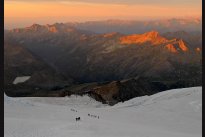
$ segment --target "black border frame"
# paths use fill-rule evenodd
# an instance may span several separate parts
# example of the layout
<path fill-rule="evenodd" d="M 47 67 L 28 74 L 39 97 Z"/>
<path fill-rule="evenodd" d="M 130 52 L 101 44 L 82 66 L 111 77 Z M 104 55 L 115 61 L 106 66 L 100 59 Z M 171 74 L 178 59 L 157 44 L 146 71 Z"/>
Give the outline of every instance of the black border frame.
<path fill-rule="evenodd" d="M 205 103 L 204 99 L 205 97 L 205 93 L 203 93 L 204 92 L 205 92 L 204 88 L 205 82 L 204 74 L 205 72 L 205 68 L 204 70 L 205 66 L 205 58 L 204 60 L 205 56 L 205 35 L 203 35 L 203 34 L 205 30 L 204 26 L 203 28 L 204 24 L 204 15 L 203 13 L 205 12 L 204 5 L 205 4 L 204 0 L 202 0 L 202 131 L 202 136 L 205 135 L 205 130 L 203 130 L 204 128 L 205 119 L 203 118 L 203 114 L 205 114 L 205 106 L 204 108 Z"/>
<path fill-rule="evenodd" d="M 1 31 L 0 38 L 1 44 L 0 49 L 1 47 L 0 52 L 1 52 L 0 55 L 1 56 L 0 65 L 1 72 L 0 73 L 0 86 L 1 92 L 0 103 L 1 109 L 0 118 L 1 116 L 0 129 L 1 127 L 0 136 L 3 137 L 4 135 L 4 68 L 3 70 L 4 66 L 3 68 L 4 64 L 4 0 L 0 0 L 0 14 L 1 12 L 0 21 L 0 33 Z"/>

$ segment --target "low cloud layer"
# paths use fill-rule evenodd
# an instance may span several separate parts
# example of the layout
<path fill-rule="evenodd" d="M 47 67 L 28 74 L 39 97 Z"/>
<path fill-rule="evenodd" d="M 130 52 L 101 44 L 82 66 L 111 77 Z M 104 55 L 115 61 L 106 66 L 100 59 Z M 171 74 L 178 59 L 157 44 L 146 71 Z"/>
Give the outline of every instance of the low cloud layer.
<path fill-rule="evenodd" d="M 111 4 L 144 4 L 153 5 L 151 4 L 156 5 L 182 5 L 180 6 L 187 5 L 201 5 L 202 3 L 202 1 L 200 0 L 169 0 L 171 1 L 163 0 L 111 0 L 113 1 L 109 0 L 4 0 L 7 1 L 14 1 L 18 2 L 22 1 L 27 2 L 73 2 L 90 3 L 94 3 Z"/>

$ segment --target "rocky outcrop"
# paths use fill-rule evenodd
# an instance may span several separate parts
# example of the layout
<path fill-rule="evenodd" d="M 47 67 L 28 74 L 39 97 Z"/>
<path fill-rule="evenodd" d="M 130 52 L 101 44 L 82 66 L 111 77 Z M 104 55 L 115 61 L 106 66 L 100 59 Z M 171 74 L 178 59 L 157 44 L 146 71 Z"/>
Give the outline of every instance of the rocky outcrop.
<path fill-rule="evenodd" d="M 151 95 L 161 91 L 167 89 L 166 85 L 165 85 L 161 83 L 159 84 L 152 82 L 146 78 L 134 78 L 136 79 L 131 79 L 119 81 L 115 81 L 105 84 L 97 86 L 86 91 L 90 91 L 88 93 L 97 100 L 110 105 L 113 105 L 119 102 L 122 102 L 130 99 L 134 97 L 144 96 L 147 95 Z"/>

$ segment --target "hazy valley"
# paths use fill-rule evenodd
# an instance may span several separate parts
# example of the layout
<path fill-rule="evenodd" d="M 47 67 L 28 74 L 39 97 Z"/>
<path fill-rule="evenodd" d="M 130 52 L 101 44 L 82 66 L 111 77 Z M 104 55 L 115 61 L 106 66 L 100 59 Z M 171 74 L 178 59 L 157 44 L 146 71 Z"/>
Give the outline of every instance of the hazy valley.
<path fill-rule="evenodd" d="M 98 22 L 74 23 L 58 23 L 51 25 L 44 25 L 34 24 L 30 27 L 20 28 L 9 30 L 5 30 L 5 40 L 4 44 L 5 58 L 4 70 L 5 78 L 5 90 L 8 95 L 13 96 L 64 96 L 74 94 L 87 94 L 95 99 L 104 103 L 114 104 L 118 102 L 125 101 L 137 96 L 150 95 L 164 90 L 187 87 L 197 86 L 201 86 L 202 75 L 201 64 L 202 57 L 201 56 L 202 43 L 201 28 L 201 19 L 177 19 L 172 20 L 143 22 L 135 21 L 127 21 L 113 20 Z M 21 83 L 13 84 L 15 77 L 30 76 L 30 79 Z"/>

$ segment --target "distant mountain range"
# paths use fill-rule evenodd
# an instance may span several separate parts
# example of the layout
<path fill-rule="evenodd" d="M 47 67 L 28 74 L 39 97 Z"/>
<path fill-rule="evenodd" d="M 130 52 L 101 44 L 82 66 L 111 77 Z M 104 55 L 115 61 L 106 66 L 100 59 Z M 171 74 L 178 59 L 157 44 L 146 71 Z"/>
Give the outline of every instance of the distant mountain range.
<path fill-rule="evenodd" d="M 73 22 L 67 23 L 67 25 L 75 27 L 79 29 L 87 30 L 88 31 L 92 31 L 98 33 L 102 33 L 117 32 L 125 34 L 142 33 L 149 32 L 147 31 L 155 30 L 161 33 L 170 32 L 182 31 L 191 32 L 195 32 L 199 31 L 202 32 L 202 19 L 197 17 L 198 18 L 176 18 L 160 20 L 141 21 L 133 20 L 115 20 L 95 21 L 89 21 L 81 23 L 76 22 L 72 23 Z"/>
<path fill-rule="evenodd" d="M 34 24 L 29 27 L 10 30 L 5 30 L 5 43 L 4 47 L 5 51 L 5 91 L 12 96 L 47 96 L 63 96 L 69 94 L 88 94 L 94 98 L 103 102 L 107 101 L 117 103 L 115 102 L 124 101 L 137 96 L 154 94 L 166 89 L 201 85 L 201 57 L 202 39 L 200 33 L 200 20 L 187 21 L 181 20 L 170 20 L 167 22 L 149 23 L 141 28 L 142 23 L 136 22 L 116 21 L 112 21 L 102 22 L 88 22 L 83 24 L 59 23 L 51 25 L 42 25 Z M 24 83 L 13 85 L 12 82 L 17 76 L 22 76 L 27 74 L 32 78 Z M 116 29 L 122 30 L 123 26 L 129 26 L 126 30 L 130 33 L 129 28 L 133 28 L 134 34 L 125 34 L 119 31 L 112 31 Z M 97 34 L 102 28 L 96 29 L 94 24 L 101 25 L 108 29 L 109 33 L 105 33 Z M 178 26 L 180 29 L 189 28 L 188 31 L 179 31 Z M 154 29 L 152 31 L 144 32 L 146 29 L 149 30 L 149 26 Z M 113 27 L 111 30 L 106 24 Z M 35 91 L 36 88 L 41 89 L 40 91 Z M 156 26 L 161 29 L 157 31 Z M 167 28 L 162 29 L 166 24 Z M 177 26 L 174 30 L 171 28 Z M 25 89 L 29 87 L 29 91 Z M 42 91 L 46 91 L 44 95 Z M 121 25 L 121 28 L 116 27 Z"/>

